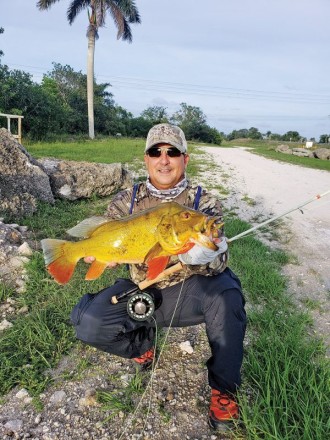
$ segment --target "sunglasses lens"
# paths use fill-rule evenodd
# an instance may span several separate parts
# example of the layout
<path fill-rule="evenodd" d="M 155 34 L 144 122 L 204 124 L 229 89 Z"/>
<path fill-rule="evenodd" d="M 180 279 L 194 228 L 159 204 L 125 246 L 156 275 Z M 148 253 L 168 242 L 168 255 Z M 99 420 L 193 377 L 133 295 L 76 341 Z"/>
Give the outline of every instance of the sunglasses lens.
<path fill-rule="evenodd" d="M 177 149 L 175 148 L 171 148 L 167 150 L 167 155 L 170 157 L 177 157 L 181 156 L 181 152 Z"/>
<path fill-rule="evenodd" d="M 160 157 L 161 155 L 161 150 L 158 148 L 152 148 L 148 150 L 147 153 L 150 157 Z"/>
<path fill-rule="evenodd" d="M 176 148 L 163 148 L 165 149 L 159 148 L 152 148 L 148 150 L 147 153 L 150 157 L 157 158 L 161 156 L 162 150 L 164 150 L 169 157 L 179 157 L 182 153 Z"/>

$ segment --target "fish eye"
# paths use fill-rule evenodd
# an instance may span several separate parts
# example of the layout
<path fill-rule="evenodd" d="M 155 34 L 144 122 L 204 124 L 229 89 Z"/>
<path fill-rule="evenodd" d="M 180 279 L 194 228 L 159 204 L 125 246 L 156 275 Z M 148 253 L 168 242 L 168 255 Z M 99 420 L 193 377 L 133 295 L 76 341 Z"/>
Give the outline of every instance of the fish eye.
<path fill-rule="evenodd" d="M 181 216 L 182 219 L 189 219 L 191 216 L 192 215 L 188 212 L 182 212 L 180 216 Z"/>

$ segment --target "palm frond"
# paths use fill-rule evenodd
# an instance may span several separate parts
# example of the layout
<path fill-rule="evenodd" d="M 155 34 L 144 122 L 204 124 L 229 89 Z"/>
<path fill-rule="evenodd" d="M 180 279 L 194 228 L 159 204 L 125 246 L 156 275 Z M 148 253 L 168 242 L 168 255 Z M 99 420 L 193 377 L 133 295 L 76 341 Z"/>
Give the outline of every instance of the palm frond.
<path fill-rule="evenodd" d="M 96 16 L 96 21 L 99 27 L 103 27 L 105 24 L 106 10 L 107 12 L 106 2 L 102 1 L 100 1 L 96 8 L 96 12 L 95 10 Z"/>
<path fill-rule="evenodd" d="M 88 36 L 92 31 L 98 39 L 98 28 L 105 26 L 106 14 L 108 10 L 114 21 L 117 31 L 117 39 L 120 39 L 132 42 L 132 33 L 129 23 L 140 23 L 141 21 L 139 13 L 134 0 L 72 0 L 67 10 L 67 18 L 70 25 L 71 25 L 77 16 L 83 9 L 88 9 L 89 25 L 87 31 Z M 50 8 L 51 5 L 59 1 L 60 0 L 38 0 L 37 5 L 40 10 L 44 10 Z"/>
<path fill-rule="evenodd" d="M 125 17 L 123 21 L 124 29 L 123 33 L 121 37 L 122 39 L 131 43 L 132 41 L 132 34 L 131 29 Z M 120 37 L 117 33 L 117 39 L 121 38 Z"/>
<path fill-rule="evenodd" d="M 129 23 L 141 23 L 141 21 L 139 13 L 134 0 L 107 0 L 117 4 L 116 5 L 121 9 L 123 15 Z"/>
<path fill-rule="evenodd" d="M 123 22 L 124 18 L 122 13 L 118 6 L 116 5 L 114 1 L 111 1 L 111 2 L 108 9 L 114 21 L 118 31 L 117 34 L 117 39 L 121 38 L 124 32 L 124 24 Z"/>
<path fill-rule="evenodd" d="M 50 6 L 60 0 L 39 0 L 37 3 L 37 7 L 41 10 L 45 10 L 49 8 L 50 8 Z"/>
<path fill-rule="evenodd" d="M 88 8 L 91 4 L 91 0 L 73 0 L 70 4 L 67 10 L 67 18 L 71 26 L 76 17 L 83 9 Z M 47 0 L 50 1 L 58 1 L 56 0 Z"/>
<path fill-rule="evenodd" d="M 132 33 L 129 24 L 133 19 L 133 22 L 141 22 L 135 20 L 140 20 L 139 15 L 135 16 L 133 13 L 133 16 L 129 15 L 129 17 L 122 9 L 123 3 L 133 3 L 130 1 L 124 0 L 123 2 L 116 0 L 110 1 L 108 0 L 107 2 L 109 6 L 108 8 L 110 13 L 112 16 L 118 31 L 117 34 L 117 39 L 121 39 L 125 41 L 132 42 Z M 120 7 L 119 5 L 120 2 Z"/>

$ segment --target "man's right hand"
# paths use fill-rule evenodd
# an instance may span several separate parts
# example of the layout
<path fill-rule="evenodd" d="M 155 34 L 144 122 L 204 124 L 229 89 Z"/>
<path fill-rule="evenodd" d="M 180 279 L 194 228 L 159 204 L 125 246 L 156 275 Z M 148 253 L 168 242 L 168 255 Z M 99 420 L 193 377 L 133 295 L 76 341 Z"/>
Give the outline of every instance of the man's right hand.
<path fill-rule="evenodd" d="M 95 257 L 91 256 L 88 256 L 84 258 L 85 263 L 88 263 L 89 264 L 94 262 L 95 261 Z M 113 268 L 117 266 L 119 264 L 117 263 L 111 263 L 113 262 L 107 264 L 108 269 L 109 268 Z"/>

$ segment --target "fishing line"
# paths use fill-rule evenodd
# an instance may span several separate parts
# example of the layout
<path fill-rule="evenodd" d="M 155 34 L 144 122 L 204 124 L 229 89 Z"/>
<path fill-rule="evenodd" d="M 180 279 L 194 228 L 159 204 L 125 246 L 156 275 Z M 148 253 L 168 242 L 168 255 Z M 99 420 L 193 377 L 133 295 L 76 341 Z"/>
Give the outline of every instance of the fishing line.
<path fill-rule="evenodd" d="M 173 322 L 181 297 L 183 291 L 183 287 L 185 282 L 188 269 L 186 265 L 184 272 L 184 275 L 178 297 L 176 301 L 173 313 L 167 330 L 164 337 L 157 360 L 156 359 L 156 355 L 158 328 L 157 323 L 154 317 L 151 318 L 155 321 L 156 335 L 154 349 L 155 356 L 153 360 L 152 368 L 150 378 L 142 395 L 131 417 L 131 421 L 134 421 L 137 413 L 141 406 L 147 392 L 152 390 L 153 381 L 156 374 L 156 370 L 165 347 Z M 143 432 L 145 428 L 150 410 L 151 404 L 151 392 L 150 394 L 147 414 L 145 423 L 143 426 Z M 128 423 L 126 423 L 126 426 L 118 439 L 118 440 L 122 440 L 123 436 L 127 431 L 128 427 Z"/>

